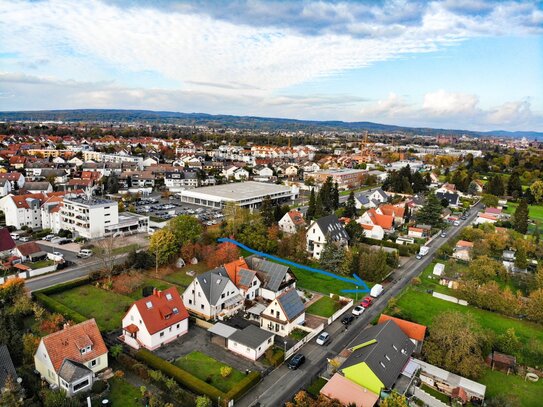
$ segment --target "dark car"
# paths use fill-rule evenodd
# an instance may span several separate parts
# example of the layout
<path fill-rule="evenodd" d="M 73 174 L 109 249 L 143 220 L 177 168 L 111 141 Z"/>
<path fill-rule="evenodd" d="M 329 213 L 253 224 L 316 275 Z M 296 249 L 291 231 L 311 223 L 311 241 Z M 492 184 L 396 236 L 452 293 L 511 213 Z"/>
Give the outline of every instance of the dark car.
<path fill-rule="evenodd" d="M 288 364 L 288 368 L 294 370 L 295 370 L 301 366 L 305 361 L 305 356 L 301 354 L 295 354 L 290 360 Z"/>
<path fill-rule="evenodd" d="M 58 242 L 59 245 L 63 245 L 68 244 L 73 242 L 72 240 L 68 239 L 64 239 Z"/>
<path fill-rule="evenodd" d="M 343 318 L 342 317 L 341 323 L 344 325 L 350 325 L 354 319 L 354 316 L 350 315 Z"/>

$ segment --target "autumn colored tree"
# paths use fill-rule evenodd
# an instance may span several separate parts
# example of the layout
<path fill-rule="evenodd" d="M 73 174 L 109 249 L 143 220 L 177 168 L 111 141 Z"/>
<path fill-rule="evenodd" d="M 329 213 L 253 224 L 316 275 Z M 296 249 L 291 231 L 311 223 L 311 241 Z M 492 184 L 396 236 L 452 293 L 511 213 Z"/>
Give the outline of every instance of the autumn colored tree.
<path fill-rule="evenodd" d="M 409 403 L 408 405 L 407 398 L 403 395 L 401 395 L 395 391 L 392 391 L 389 396 L 384 399 L 380 404 L 381 407 L 408 407 Z"/>
<path fill-rule="evenodd" d="M 58 313 L 53 313 L 46 318 L 40 325 L 40 330 L 46 334 L 50 334 L 55 332 L 62 328 L 62 327 L 65 322 L 65 317 Z"/>
<path fill-rule="evenodd" d="M 530 293 L 526 307 L 526 312 L 529 319 L 537 322 L 542 323 L 543 321 L 543 289 L 541 288 Z"/>
<path fill-rule="evenodd" d="M 154 255 L 158 264 L 160 265 L 168 263 L 179 251 L 179 246 L 176 241 L 176 238 L 173 232 L 169 228 L 165 228 L 156 231 L 150 238 L 149 249 L 149 253 Z"/>
<path fill-rule="evenodd" d="M 238 247 L 232 243 L 228 242 L 225 242 L 220 244 L 215 247 L 208 248 L 206 251 L 206 255 L 204 258 L 207 266 L 211 268 L 217 267 L 226 263 L 228 263 L 240 257 L 240 251 Z"/>

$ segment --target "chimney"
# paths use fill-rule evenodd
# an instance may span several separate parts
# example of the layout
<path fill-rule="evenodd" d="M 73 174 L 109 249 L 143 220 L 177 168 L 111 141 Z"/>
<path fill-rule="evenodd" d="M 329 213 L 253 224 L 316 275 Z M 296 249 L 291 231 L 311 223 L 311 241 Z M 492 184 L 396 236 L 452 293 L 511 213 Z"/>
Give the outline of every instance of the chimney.
<path fill-rule="evenodd" d="M 153 296 L 159 296 L 157 294 L 158 290 L 155 288 L 153 288 L 153 293 L 152 291 Z"/>
<path fill-rule="evenodd" d="M 66 329 L 70 327 L 70 323 L 68 322 L 67 322 L 63 324 L 63 329 Z"/>

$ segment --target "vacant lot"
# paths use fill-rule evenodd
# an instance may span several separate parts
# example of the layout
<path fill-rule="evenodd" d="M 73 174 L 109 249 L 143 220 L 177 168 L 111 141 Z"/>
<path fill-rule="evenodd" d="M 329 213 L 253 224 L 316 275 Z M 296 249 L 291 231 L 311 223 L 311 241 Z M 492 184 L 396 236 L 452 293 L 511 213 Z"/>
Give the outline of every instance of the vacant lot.
<path fill-rule="evenodd" d="M 341 308 L 339 301 L 336 301 L 329 297 L 326 296 L 321 298 L 307 308 L 306 312 L 310 314 L 321 316 L 325 318 L 329 318 L 337 311 Z"/>
<path fill-rule="evenodd" d="M 397 305 L 401 311 L 401 316 L 406 319 L 426 325 L 431 325 L 432 321 L 442 313 L 453 310 L 465 313 L 470 313 L 485 330 L 491 330 L 497 335 L 503 334 L 508 328 L 514 328 L 517 335 L 522 343 L 517 355 L 519 363 L 534 366 L 539 365 L 540 361 L 535 359 L 531 351 L 530 340 L 534 341 L 540 344 L 543 343 L 543 327 L 538 324 L 509 317 L 469 306 L 463 306 L 435 298 L 425 292 L 410 287 L 397 299 Z"/>
<path fill-rule="evenodd" d="M 517 401 L 519 406 L 526 407 L 537 407 L 542 405 L 541 401 L 543 397 L 543 380 L 540 379 L 537 383 L 526 381 L 520 376 L 509 375 L 496 371 L 486 370 L 484 374 L 479 381 L 487 386 L 486 399 L 500 395 Z M 517 405 L 515 402 L 511 405 Z"/>
<path fill-rule="evenodd" d="M 543 222 L 543 205 L 529 205 L 529 217 L 533 220 L 537 222 Z M 507 208 L 504 213 L 513 214 L 518 206 L 518 203 L 508 202 L 507 207 Z"/>
<path fill-rule="evenodd" d="M 167 281 L 178 285 L 185 288 L 193 281 L 194 277 L 187 275 L 187 271 L 194 271 L 196 275 L 201 274 L 209 270 L 210 268 L 206 266 L 206 264 L 202 262 L 194 265 L 188 264 L 180 270 L 170 274 L 166 275 L 161 278 Z"/>
<path fill-rule="evenodd" d="M 68 307 L 89 318 L 95 318 L 101 330 L 106 331 L 121 328 L 121 321 L 127 309 L 133 302 L 132 298 L 101 289 L 91 285 L 83 285 L 85 286 L 76 287 L 50 296 L 52 298 Z"/>
<path fill-rule="evenodd" d="M 220 371 L 221 367 L 227 367 L 229 366 L 216 360 L 201 352 L 197 352 L 192 352 L 176 360 L 175 365 L 188 372 L 218 389 L 226 393 L 237 383 L 246 376 L 239 371 L 232 368 L 232 371 L 228 377 L 223 378 Z"/>

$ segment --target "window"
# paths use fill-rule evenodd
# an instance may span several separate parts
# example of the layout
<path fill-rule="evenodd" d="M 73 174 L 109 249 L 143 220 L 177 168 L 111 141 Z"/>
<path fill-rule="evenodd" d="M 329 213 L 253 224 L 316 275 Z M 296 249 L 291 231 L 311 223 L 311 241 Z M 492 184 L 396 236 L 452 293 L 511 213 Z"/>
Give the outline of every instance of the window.
<path fill-rule="evenodd" d="M 201 293 L 199 291 L 198 296 L 199 297 L 201 297 Z"/>
<path fill-rule="evenodd" d="M 153 305 L 151 301 L 147 301 L 146 304 L 147 309 L 152 309 L 153 307 Z"/>
<path fill-rule="evenodd" d="M 158 336 L 163 337 L 164 336 L 164 332 L 160 332 L 160 335 Z"/>
<path fill-rule="evenodd" d="M 393 344 L 392 346 L 395 351 L 398 351 L 398 348 Z"/>
<path fill-rule="evenodd" d="M 73 391 L 76 392 L 81 389 L 89 385 L 89 380 L 87 379 L 85 380 L 75 385 L 74 384 Z"/>
<path fill-rule="evenodd" d="M 221 298 L 225 298 L 225 294 L 223 292 L 221 295 Z"/>
<path fill-rule="evenodd" d="M 172 295 L 169 293 L 166 294 L 166 299 L 169 301 L 173 299 Z"/>
<path fill-rule="evenodd" d="M 267 342 L 267 343 L 271 343 L 272 339 L 273 338 L 269 338 Z"/>
<path fill-rule="evenodd" d="M 91 367 L 95 367 L 97 364 L 97 359 L 93 360 L 92 360 L 90 364 Z"/>
<path fill-rule="evenodd" d="M 179 329 L 180 328 L 180 324 L 177 324 L 176 328 Z"/>
<path fill-rule="evenodd" d="M 134 322 L 134 317 L 132 314 L 130 318 L 132 322 L 133 320 Z"/>
<path fill-rule="evenodd" d="M 188 301 L 189 304 L 192 304 L 192 300 L 190 298 Z"/>
<path fill-rule="evenodd" d="M 201 304 L 201 309 L 204 309 L 204 304 Z"/>
<path fill-rule="evenodd" d="M 389 361 L 391 360 L 389 356 L 385 354 L 385 358 Z"/>
<path fill-rule="evenodd" d="M 169 327 L 169 332 L 173 331 L 172 330 L 172 327 Z"/>

